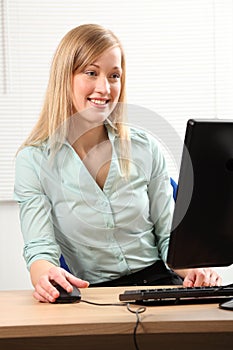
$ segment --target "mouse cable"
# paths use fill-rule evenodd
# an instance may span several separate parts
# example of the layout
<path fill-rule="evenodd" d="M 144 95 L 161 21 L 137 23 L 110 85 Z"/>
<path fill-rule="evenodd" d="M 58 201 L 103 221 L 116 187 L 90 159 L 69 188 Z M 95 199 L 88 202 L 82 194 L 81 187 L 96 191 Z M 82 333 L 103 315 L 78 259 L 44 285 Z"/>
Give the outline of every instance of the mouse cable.
<path fill-rule="evenodd" d="M 93 302 L 86 300 L 81 299 L 80 302 L 82 302 L 93 305 L 102 306 L 126 306 L 128 311 L 135 314 L 136 316 L 136 323 L 134 328 L 133 337 L 135 348 L 137 350 L 139 350 L 139 347 L 137 341 L 137 329 L 140 322 L 141 322 L 139 314 L 144 312 L 146 311 L 146 307 L 140 307 L 135 310 L 134 310 L 130 307 L 131 303 L 99 303 Z"/>
<path fill-rule="evenodd" d="M 125 306 L 128 304 L 126 303 L 101 303 L 93 302 L 86 300 L 81 299 L 80 302 L 84 302 L 85 303 L 94 305 L 99 306 Z"/>

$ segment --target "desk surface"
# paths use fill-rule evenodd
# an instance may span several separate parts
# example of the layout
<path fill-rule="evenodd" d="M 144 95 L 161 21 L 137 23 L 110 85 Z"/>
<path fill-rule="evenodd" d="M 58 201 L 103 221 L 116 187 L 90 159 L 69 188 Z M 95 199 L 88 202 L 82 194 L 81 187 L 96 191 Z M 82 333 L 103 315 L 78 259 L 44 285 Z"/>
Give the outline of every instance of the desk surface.
<path fill-rule="evenodd" d="M 132 335 L 136 320 L 136 316 L 127 310 L 126 306 L 99 306 L 87 304 L 82 302 L 73 304 L 52 304 L 40 303 L 33 299 L 32 295 L 32 291 L 0 291 L 0 339 L 9 338 L 23 338 L 60 336 L 101 335 Z M 147 306 L 145 312 L 140 315 L 141 321 L 136 334 L 195 334 L 209 333 L 216 334 L 231 334 L 231 341 L 233 332 L 233 312 L 225 310 L 219 309 L 218 304 L 204 304 L 200 305 L 153 306 Z M 118 297 L 127 287 L 118 287 L 114 288 L 97 288 L 81 289 L 82 299 L 99 303 L 120 303 Z M 130 289 L 138 289 L 141 287 L 128 287 Z M 133 305 L 132 308 L 139 307 Z"/>

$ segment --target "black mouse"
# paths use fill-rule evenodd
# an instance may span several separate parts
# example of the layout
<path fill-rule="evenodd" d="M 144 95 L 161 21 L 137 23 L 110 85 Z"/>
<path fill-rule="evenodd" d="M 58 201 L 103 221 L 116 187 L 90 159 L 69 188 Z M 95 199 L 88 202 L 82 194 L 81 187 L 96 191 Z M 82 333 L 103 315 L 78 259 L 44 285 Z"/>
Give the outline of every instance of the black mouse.
<path fill-rule="evenodd" d="M 67 292 L 64 288 L 57 284 L 55 287 L 59 292 L 60 295 L 59 296 L 53 303 L 75 303 L 80 302 L 81 298 L 81 293 L 79 289 L 77 287 L 73 286 L 73 291 L 70 293 Z"/>

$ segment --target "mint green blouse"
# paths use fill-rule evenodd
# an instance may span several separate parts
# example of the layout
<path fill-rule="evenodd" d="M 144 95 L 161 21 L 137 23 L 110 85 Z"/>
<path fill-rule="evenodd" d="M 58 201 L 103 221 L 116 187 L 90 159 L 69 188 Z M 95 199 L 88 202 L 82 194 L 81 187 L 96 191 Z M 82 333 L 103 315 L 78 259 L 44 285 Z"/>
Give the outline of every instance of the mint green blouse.
<path fill-rule="evenodd" d="M 112 146 L 112 157 L 109 172 L 103 190 L 97 184 L 77 154 L 68 142 L 64 142 L 58 152 L 52 156 L 48 142 L 39 147 L 26 147 L 19 152 L 16 159 L 15 191 L 14 195 L 19 204 L 21 228 L 24 239 L 24 257 L 29 268 L 32 263 L 39 259 L 45 259 L 59 266 L 59 258 L 62 253 L 71 271 L 75 275 L 92 283 L 97 283 L 117 278 L 135 272 L 152 264 L 159 259 L 166 260 L 174 202 L 172 195 L 172 189 L 164 158 L 157 142 L 148 132 L 134 128 L 130 128 L 131 142 L 131 158 L 130 175 L 128 179 L 123 178 L 118 159 L 119 139 L 107 126 L 108 133 Z"/>

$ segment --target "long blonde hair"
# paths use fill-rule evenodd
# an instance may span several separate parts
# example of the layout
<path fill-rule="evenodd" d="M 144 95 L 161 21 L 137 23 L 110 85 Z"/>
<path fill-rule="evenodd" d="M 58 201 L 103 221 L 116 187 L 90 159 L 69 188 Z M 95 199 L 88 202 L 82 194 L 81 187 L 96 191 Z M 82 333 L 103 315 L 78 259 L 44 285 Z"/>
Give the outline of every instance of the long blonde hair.
<path fill-rule="evenodd" d="M 21 147 L 30 146 L 39 146 L 46 140 L 50 138 L 59 130 L 59 139 L 64 140 L 67 135 L 67 120 L 72 114 L 73 107 L 72 104 L 72 77 L 75 72 L 82 71 L 89 63 L 94 61 L 106 50 L 112 47 L 119 47 L 121 51 L 122 72 L 121 81 L 121 92 L 119 98 L 119 103 L 111 114 L 111 121 L 110 125 L 113 131 L 117 133 L 120 139 L 120 163 L 124 174 L 127 175 L 129 171 L 129 164 L 130 142 L 129 133 L 123 110 L 126 101 L 125 80 L 125 55 L 121 44 L 119 40 L 113 32 L 97 24 L 84 24 L 73 29 L 68 32 L 61 41 L 55 53 L 51 67 L 47 90 L 45 96 L 44 103 L 38 121 L 28 137 Z"/>

